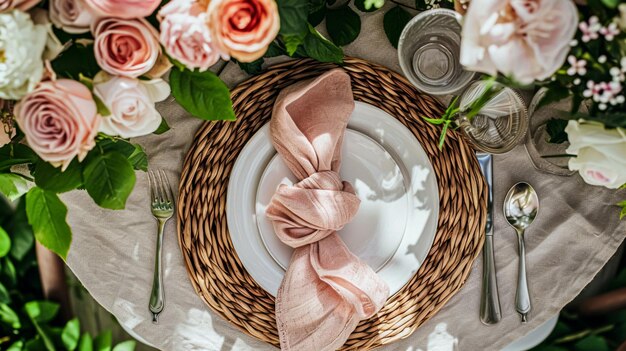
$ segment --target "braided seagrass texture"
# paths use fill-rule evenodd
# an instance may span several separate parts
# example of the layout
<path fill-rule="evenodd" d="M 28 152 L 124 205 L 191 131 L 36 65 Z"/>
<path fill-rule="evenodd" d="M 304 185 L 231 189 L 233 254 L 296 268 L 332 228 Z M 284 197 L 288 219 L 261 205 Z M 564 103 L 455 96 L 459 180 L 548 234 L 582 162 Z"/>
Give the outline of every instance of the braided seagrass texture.
<path fill-rule="evenodd" d="M 426 151 L 435 171 L 439 188 L 440 206 L 437 231 L 432 248 L 416 275 L 398 292 L 387 300 L 386 304 L 376 316 L 361 322 L 341 350 L 368 350 L 406 337 L 438 311 L 463 285 L 482 246 L 486 216 L 486 185 L 471 147 L 457 132 L 449 131 L 443 151 L 437 149 L 440 129 L 423 121 L 420 116 L 436 117 L 442 114 L 442 106 L 431 97 L 417 92 L 404 77 L 386 68 L 357 58 L 346 58 L 343 67 L 351 77 L 354 99 L 376 106 L 394 116 L 412 132 Z M 279 345 L 274 312 L 274 298 L 259 286 L 245 270 L 234 249 L 227 226 L 226 209 L 226 196 L 230 172 L 241 150 L 256 131 L 269 121 L 274 101 L 280 90 L 292 83 L 317 76 L 337 65 L 304 59 L 287 62 L 270 67 L 267 71 L 244 82 L 232 91 L 233 106 L 237 117 L 237 122 L 207 122 L 199 129 L 184 162 L 179 190 L 178 213 L 178 238 L 190 279 L 196 291 L 211 308 L 246 333 L 275 346 Z"/>

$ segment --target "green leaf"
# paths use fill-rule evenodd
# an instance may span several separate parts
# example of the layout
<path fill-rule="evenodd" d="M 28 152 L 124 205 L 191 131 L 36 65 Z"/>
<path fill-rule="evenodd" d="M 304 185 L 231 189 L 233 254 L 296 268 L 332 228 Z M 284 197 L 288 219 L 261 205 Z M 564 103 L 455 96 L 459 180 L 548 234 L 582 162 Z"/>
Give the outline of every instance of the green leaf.
<path fill-rule="evenodd" d="M 16 210 L 12 216 L 13 220 L 10 228 L 8 228 L 11 234 L 12 243 L 10 255 L 16 260 L 21 261 L 24 257 L 31 249 L 34 243 L 34 235 L 31 226 L 29 225 L 25 206 L 26 202 L 24 197 L 21 197 L 17 203 Z"/>
<path fill-rule="evenodd" d="M 26 194 L 26 211 L 29 223 L 32 227 L 35 237 L 41 244 L 65 259 L 69 250 L 72 238 L 71 230 L 66 222 L 67 209 L 56 194 L 52 192 L 46 191 L 38 187 L 34 187 Z"/>
<path fill-rule="evenodd" d="M 303 33 L 305 34 L 283 35 L 282 37 L 285 44 L 287 54 L 292 57 L 296 51 L 301 44 L 303 44 L 305 38 L 307 34 L 308 33 Z"/>
<path fill-rule="evenodd" d="M 11 246 L 11 240 L 9 236 L 5 230 L 1 227 L 0 228 L 0 257 L 4 257 L 5 256 L 10 252 Z"/>
<path fill-rule="evenodd" d="M 134 351 L 134 350 L 136 346 L 136 342 L 133 340 L 129 340 L 118 344 L 113 348 L 113 351 Z"/>
<path fill-rule="evenodd" d="M 567 125 L 568 121 L 567 120 L 552 118 L 547 122 L 546 127 L 546 131 L 551 138 L 547 141 L 550 143 L 560 144 L 568 140 L 567 132 L 566 134 L 565 129 Z"/>
<path fill-rule="evenodd" d="M 361 28 L 361 21 L 359 15 L 346 5 L 335 9 L 329 10 L 326 16 L 326 28 L 331 39 L 337 46 L 344 46 L 354 41 L 359 35 Z"/>
<path fill-rule="evenodd" d="M 94 351 L 111 351 L 112 340 L 112 336 L 111 331 L 106 331 L 96 337 L 94 341 Z"/>
<path fill-rule="evenodd" d="M 59 304 L 53 302 L 47 301 L 30 301 L 25 304 L 24 308 L 27 315 L 35 322 L 40 323 L 44 323 L 49 322 L 56 317 L 60 307 Z"/>
<path fill-rule="evenodd" d="M 19 318 L 17 314 L 7 305 L 3 303 L 0 303 L 0 322 L 4 323 L 14 329 L 21 329 L 21 323 Z"/>
<path fill-rule="evenodd" d="M 445 142 L 445 139 L 450 122 L 448 120 L 443 126 L 440 136 L 439 145 L 438 143 L 439 150 L 442 150 L 443 146 Z"/>
<path fill-rule="evenodd" d="M 28 182 L 21 176 L 16 174 L 8 173 L 0 173 L 0 193 L 4 194 L 10 201 L 14 201 L 28 191 Z"/>
<path fill-rule="evenodd" d="M 22 144 L 10 143 L 0 148 L 0 171 L 8 170 L 11 166 L 15 165 L 35 162 L 38 158 L 36 154 L 26 145 Z"/>
<path fill-rule="evenodd" d="M 570 90 L 566 89 L 559 85 L 558 86 L 550 87 L 548 89 L 537 105 L 536 109 L 546 106 L 552 103 L 557 102 L 566 98 L 570 95 Z"/>
<path fill-rule="evenodd" d="M 262 66 L 264 62 L 263 58 L 260 58 L 256 60 L 251 62 L 242 62 L 236 61 L 240 68 L 248 74 L 251 75 L 256 75 L 262 72 Z"/>
<path fill-rule="evenodd" d="M 324 6 L 320 8 L 309 14 L 307 19 L 308 19 L 309 24 L 310 24 L 315 27 L 321 23 L 326 17 L 326 16 L 328 9 Z"/>
<path fill-rule="evenodd" d="M 423 116 L 422 117 L 423 119 L 432 124 L 437 125 L 444 123 L 446 120 L 442 118 L 430 118 Z"/>
<path fill-rule="evenodd" d="M 576 351 L 609 351 L 609 348 L 607 344 L 605 339 L 599 336 L 595 335 L 589 335 L 575 344 L 574 346 Z"/>
<path fill-rule="evenodd" d="M 396 47 L 397 49 L 400 36 L 403 30 L 406 25 L 411 19 L 412 15 L 405 10 L 401 6 L 396 6 L 391 9 L 385 13 L 383 20 L 383 27 L 386 35 L 389 41 L 395 49 Z"/>
<path fill-rule="evenodd" d="M 626 217 L 626 201 L 623 201 L 617 204 L 617 205 L 621 207 L 620 218 L 620 220 Z"/>
<path fill-rule="evenodd" d="M 12 301 L 9 293 L 5 286 L 3 285 L 1 281 L 0 282 L 0 303 L 10 304 Z"/>
<path fill-rule="evenodd" d="M 107 106 L 104 103 L 97 95 L 93 94 L 92 95 L 93 99 L 96 104 L 98 114 L 103 117 L 106 117 L 111 115 L 111 113 Z"/>
<path fill-rule="evenodd" d="M 368 0 L 355 0 L 354 3 L 355 7 L 359 10 L 363 12 L 372 12 L 378 10 L 382 5 L 377 7 L 380 3 L 384 4 L 384 1 L 377 1 L 379 2 Z"/>
<path fill-rule="evenodd" d="M 17 341 L 10 346 L 6 351 L 21 351 L 24 347 L 24 342 L 20 340 L 21 341 Z"/>
<path fill-rule="evenodd" d="M 78 319 L 74 318 L 68 322 L 63 329 L 61 336 L 62 342 L 66 349 L 71 351 L 76 349 L 78 345 L 79 340 L 80 336 L 80 324 Z"/>
<path fill-rule="evenodd" d="M 13 263 L 9 257 L 5 257 L 2 261 L 3 262 L 2 267 L 2 279 L 4 280 L 5 284 L 8 284 L 10 288 L 16 287 L 17 283 L 17 276 L 15 267 Z"/>
<path fill-rule="evenodd" d="M 134 170 L 141 170 L 147 173 L 148 167 L 148 161 L 147 156 L 142 146 L 138 144 L 131 144 L 136 148 L 133 152 L 128 158 L 129 162 L 133 165 Z"/>
<path fill-rule="evenodd" d="M 612 9 L 616 8 L 619 5 L 620 1 L 621 0 L 602 0 L 602 3 L 606 6 Z"/>
<path fill-rule="evenodd" d="M 277 2 L 280 19 L 280 34 L 297 34 L 307 32 L 307 17 L 309 13 L 309 2 L 301 0 L 279 0 Z"/>
<path fill-rule="evenodd" d="M 202 72 L 186 70 L 182 71 L 176 70 L 172 70 L 169 77 L 172 94 L 178 103 L 194 116 L 206 120 L 235 120 L 235 115 L 233 109 L 229 90 L 219 77 L 212 72 L 208 71 Z"/>
<path fill-rule="evenodd" d="M 25 345 L 24 346 L 24 350 L 27 351 L 38 351 L 47 350 L 47 346 L 43 342 L 42 338 L 38 337 L 35 338 L 27 341 Z"/>
<path fill-rule="evenodd" d="M 304 40 L 304 48 L 308 56 L 320 62 L 326 62 L 343 63 L 343 51 L 321 35 L 316 29 L 309 25 L 309 33 Z"/>
<path fill-rule="evenodd" d="M 165 118 L 162 118 L 162 120 L 159 126 L 156 131 L 153 132 L 153 134 L 160 135 L 170 130 L 170 128 Z"/>
<path fill-rule="evenodd" d="M 66 170 L 62 171 L 60 167 L 54 167 L 49 163 L 42 160 L 36 163 L 33 175 L 37 186 L 43 189 L 57 193 L 63 193 L 77 188 L 82 185 L 82 166 L 75 158 L 68 166 Z"/>
<path fill-rule="evenodd" d="M 275 41 L 274 41 L 269 45 L 268 49 L 264 55 L 267 58 L 280 56 L 286 54 L 285 50 Z"/>
<path fill-rule="evenodd" d="M 93 342 L 92 338 L 88 333 L 84 333 L 81 337 L 78 346 L 78 350 L 81 351 L 93 351 Z"/>
<path fill-rule="evenodd" d="M 105 154 L 94 155 L 86 160 L 86 164 L 83 173 L 84 184 L 87 191 L 92 198 L 99 206 L 110 209 L 124 209 L 128 197 L 132 191 L 136 180 L 132 164 L 122 154 L 115 152 L 110 152 Z"/>
<path fill-rule="evenodd" d="M 95 58 L 93 45 L 89 45 L 85 46 L 81 44 L 74 44 L 62 53 L 54 60 L 52 62 L 52 67 L 54 71 L 58 76 L 78 80 L 81 74 L 87 77 L 93 77 L 101 70 Z"/>

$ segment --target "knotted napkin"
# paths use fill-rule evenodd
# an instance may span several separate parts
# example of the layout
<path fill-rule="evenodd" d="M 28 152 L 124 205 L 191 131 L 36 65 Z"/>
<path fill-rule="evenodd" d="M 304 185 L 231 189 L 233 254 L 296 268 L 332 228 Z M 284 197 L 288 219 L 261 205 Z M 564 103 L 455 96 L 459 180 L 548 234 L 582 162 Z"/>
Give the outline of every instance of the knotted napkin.
<path fill-rule="evenodd" d="M 367 264 L 351 253 L 336 232 L 352 219 L 357 212 L 360 202 L 352 186 L 339 178 L 339 173 L 343 136 L 354 105 L 349 77 L 342 69 L 334 69 L 313 80 L 297 83 L 281 91 L 274 106 L 270 127 L 272 143 L 299 182 L 292 186 L 280 185 L 265 212 L 272 221 L 276 234 L 282 242 L 294 248 L 291 260 L 276 297 L 276 320 L 282 350 L 313 351 L 335 350 L 342 346 L 361 320 L 369 318 L 379 311 L 389 295 L 388 287 Z"/>

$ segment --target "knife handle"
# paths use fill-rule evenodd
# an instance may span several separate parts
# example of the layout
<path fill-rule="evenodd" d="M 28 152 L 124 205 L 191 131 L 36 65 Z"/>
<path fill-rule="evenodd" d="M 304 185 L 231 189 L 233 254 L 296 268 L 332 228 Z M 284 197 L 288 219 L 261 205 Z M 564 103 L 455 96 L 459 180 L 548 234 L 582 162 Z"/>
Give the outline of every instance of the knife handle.
<path fill-rule="evenodd" d="M 483 275 L 481 299 L 480 312 L 480 320 L 485 324 L 495 324 L 501 320 L 501 311 L 498 293 L 493 245 L 493 235 L 486 235 L 483 251 Z"/>

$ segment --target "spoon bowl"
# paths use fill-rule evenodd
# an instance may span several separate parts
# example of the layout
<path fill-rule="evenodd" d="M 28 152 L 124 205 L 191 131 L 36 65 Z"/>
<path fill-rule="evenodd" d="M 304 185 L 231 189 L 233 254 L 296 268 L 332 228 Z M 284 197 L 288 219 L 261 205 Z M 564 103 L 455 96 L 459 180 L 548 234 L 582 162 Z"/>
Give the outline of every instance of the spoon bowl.
<path fill-rule="evenodd" d="M 524 233 L 534 220 L 538 212 L 539 204 L 539 200 L 536 192 L 529 183 L 521 182 L 514 185 L 508 192 L 504 201 L 504 214 L 508 222 L 515 230 L 517 234 L 519 255 L 518 280 L 515 302 L 517 312 L 521 315 L 521 319 L 523 323 L 527 322 L 528 314 L 531 308 L 531 304 L 526 273 Z"/>

